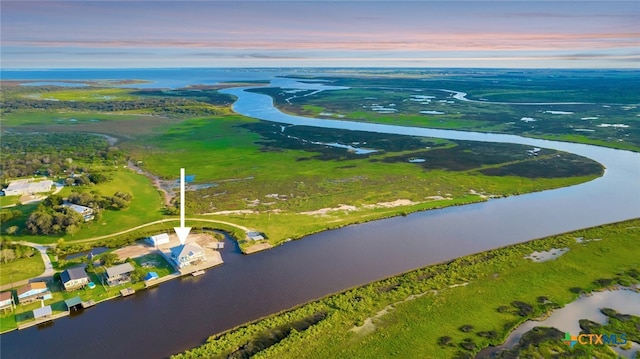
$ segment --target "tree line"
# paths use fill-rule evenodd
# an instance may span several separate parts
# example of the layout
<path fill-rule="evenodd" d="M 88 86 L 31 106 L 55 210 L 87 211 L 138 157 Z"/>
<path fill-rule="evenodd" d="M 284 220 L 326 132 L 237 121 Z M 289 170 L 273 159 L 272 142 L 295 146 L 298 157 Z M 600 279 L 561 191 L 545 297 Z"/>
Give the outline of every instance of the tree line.
<path fill-rule="evenodd" d="M 85 220 L 83 216 L 65 204 L 63 198 L 57 195 L 52 195 L 43 201 L 29 216 L 26 222 L 26 230 L 33 234 L 50 234 L 65 233 L 71 235 L 76 234 Z M 67 197 L 67 202 L 91 208 L 93 212 L 94 219 L 100 219 L 102 209 L 117 210 L 124 209 L 128 207 L 133 197 L 130 193 L 118 191 L 112 196 L 104 196 L 94 191 L 92 192 L 73 192 Z"/>
<path fill-rule="evenodd" d="M 85 172 L 89 170 L 88 165 L 99 163 L 113 163 L 113 161 L 122 161 L 126 160 L 126 154 L 121 150 L 110 145 L 106 139 L 98 135 L 78 133 L 25 133 L 3 132 L 2 137 L 2 145 L 0 153 L 0 174 L 3 179 L 31 176 L 37 173 L 52 176 L 56 176 L 64 173 Z M 97 184 L 102 178 L 95 177 L 96 181 L 90 180 Z"/>

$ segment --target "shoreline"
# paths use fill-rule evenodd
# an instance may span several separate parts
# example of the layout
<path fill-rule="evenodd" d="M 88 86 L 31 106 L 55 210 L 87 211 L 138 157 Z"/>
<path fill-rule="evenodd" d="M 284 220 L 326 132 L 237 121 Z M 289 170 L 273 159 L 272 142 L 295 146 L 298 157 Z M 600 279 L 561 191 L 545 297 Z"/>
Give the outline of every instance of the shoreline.
<path fill-rule="evenodd" d="M 183 354 L 189 357 L 204 357 L 194 351 L 221 337 L 221 342 L 225 342 L 225 335 L 234 335 L 239 329 L 250 332 L 257 327 L 265 329 L 263 325 L 279 327 L 284 324 L 278 321 L 282 317 L 286 317 L 285 321 L 290 320 L 295 320 L 297 312 L 309 312 L 306 307 L 320 308 L 324 307 L 324 302 L 337 300 L 337 298 L 346 296 L 351 297 L 362 291 L 364 293 L 371 288 L 386 288 L 386 284 L 390 283 L 403 282 L 401 278 L 409 278 L 424 272 L 431 274 L 430 270 L 448 266 L 453 263 L 471 263 L 470 260 L 487 255 L 513 251 L 543 241 L 548 242 L 561 241 L 563 237 L 600 229 L 607 227 L 621 227 L 628 223 L 637 222 L 639 218 L 590 227 L 526 241 L 468 255 L 451 260 L 444 261 L 427 266 L 395 274 L 366 284 L 354 286 L 316 298 L 286 309 L 269 314 L 226 330 L 211 334 L 203 344 L 172 355 L 171 358 L 183 358 Z M 376 324 L 374 318 L 381 313 L 389 315 L 401 309 L 404 303 L 408 303 L 431 294 L 438 296 L 443 292 L 465 288 L 469 283 L 471 288 L 475 282 L 481 282 L 488 279 L 481 276 L 480 278 L 443 287 L 436 290 L 430 289 L 416 293 L 409 290 L 408 296 L 389 302 L 382 303 L 380 308 L 374 310 L 365 316 L 365 320 L 356 321 L 354 325 L 346 329 L 360 328 L 366 331 L 368 323 L 366 319 L 372 320 L 372 324 Z M 506 339 L 511 332 L 528 320 L 536 320 L 549 315 L 558 308 L 550 307 L 539 315 L 527 318 L 522 318 L 517 322 L 512 323 L 513 327 L 508 332 L 503 339 Z M 587 290 L 586 294 L 608 290 L 609 287 L 596 287 Z M 553 302 L 561 308 L 576 300 L 579 296 L 565 302 Z M 443 272 L 435 272 L 446 277 L 450 270 L 445 268 Z M 638 283 L 631 286 L 632 290 L 639 291 Z M 366 336 L 371 333 L 354 333 L 354 335 Z M 328 324 L 324 329 L 332 328 L 336 325 Z M 535 263 L 518 256 L 526 263 Z M 549 262 L 543 262 L 535 265 L 544 265 Z M 473 262 L 472 266 L 476 266 L 479 262 Z M 348 318 L 343 318 L 342 321 L 348 321 Z M 576 246 L 584 244 L 576 242 Z M 377 291 L 378 295 L 385 292 Z M 598 243 L 603 244 L 599 241 L 589 243 Z M 633 226 L 626 229 L 637 228 Z M 492 303 L 493 306 L 500 303 Z"/>

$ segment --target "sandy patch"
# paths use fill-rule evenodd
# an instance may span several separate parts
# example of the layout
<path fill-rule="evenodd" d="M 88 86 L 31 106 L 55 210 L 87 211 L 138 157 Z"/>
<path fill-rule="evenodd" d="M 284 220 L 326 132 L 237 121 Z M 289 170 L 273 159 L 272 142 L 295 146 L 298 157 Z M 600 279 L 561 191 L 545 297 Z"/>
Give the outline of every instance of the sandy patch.
<path fill-rule="evenodd" d="M 246 250 L 242 251 L 246 254 L 250 254 L 269 249 L 273 247 L 270 243 L 259 243 L 261 244 L 256 244 L 249 247 Z"/>
<path fill-rule="evenodd" d="M 216 212 L 206 213 L 206 215 L 223 215 L 242 214 L 253 214 L 258 212 L 254 210 L 228 210 L 226 211 L 220 211 Z"/>
<path fill-rule="evenodd" d="M 561 249 L 552 248 L 551 250 L 547 251 L 540 252 L 536 251 L 532 252 L 531 254 L 524 257 L 526 259 L 530 259 L 534 262 L 543 262 L 556 259 L 565 253 L 570 249 L 568 248 L 559 248 Z"/>
<path fill-rule="evenodd" d="M 392 208 L 401 206 L 405 206 L 417 204 L 420 202 L 414 202 L 410 200 L 406 199 L 397 199 L 397 200 L 389 202 L 381 202 L 374 204 L 364 205 L 363 207 L 368 209 L 383 208 Z"/>
<path fill-rule="evenodd" d="M 135 244 L 137 245 L 132 245 L 121 248 L 112 252 L 117 255 L 120 261 L 126 260 L 128 258 L 135 258 L 139 257 L 156 252 L 156 249 L 147 245 L 141 244 Z"/>
<path fill-rule="evenodd" d="M 329 213 L 339 211 L 358 211 L 357 207 L 350 205 L 340 204 L 338 207 L 326 208 L 319 209 L 314 211 L 301 212 L 301 214 L 312 215 L 318 215 L 323 216 L 328 214 Z"/>

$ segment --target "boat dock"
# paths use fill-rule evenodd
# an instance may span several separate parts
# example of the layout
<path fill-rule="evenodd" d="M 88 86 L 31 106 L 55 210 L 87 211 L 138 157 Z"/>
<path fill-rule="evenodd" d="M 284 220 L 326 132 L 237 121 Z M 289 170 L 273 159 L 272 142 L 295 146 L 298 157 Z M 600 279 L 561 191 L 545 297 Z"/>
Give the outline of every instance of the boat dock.
<path fill-rule="evenodd" d="M 135 293 L 135 290 L 129 287 L 121 290 L 120 291 L 121 296 L 124 297 L 131 295 Z"/>

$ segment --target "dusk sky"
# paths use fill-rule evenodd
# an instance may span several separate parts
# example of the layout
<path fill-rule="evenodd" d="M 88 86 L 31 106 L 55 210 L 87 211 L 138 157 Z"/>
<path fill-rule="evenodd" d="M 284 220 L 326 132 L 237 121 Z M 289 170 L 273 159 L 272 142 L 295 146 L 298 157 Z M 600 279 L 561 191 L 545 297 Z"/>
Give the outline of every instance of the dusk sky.
<path fill-rule="evenodd" d="M 640 64 L 640 1 L 394 1 L 97 1 L 1 1 L 1 59 L 3 68 L 166 67 L 409 67 L 638 68 Z"/>

